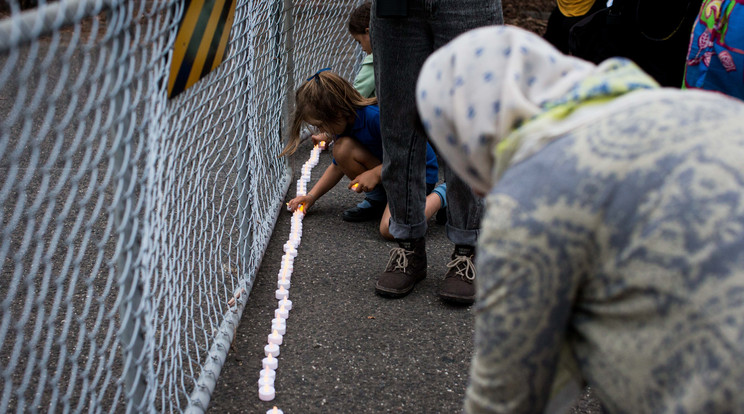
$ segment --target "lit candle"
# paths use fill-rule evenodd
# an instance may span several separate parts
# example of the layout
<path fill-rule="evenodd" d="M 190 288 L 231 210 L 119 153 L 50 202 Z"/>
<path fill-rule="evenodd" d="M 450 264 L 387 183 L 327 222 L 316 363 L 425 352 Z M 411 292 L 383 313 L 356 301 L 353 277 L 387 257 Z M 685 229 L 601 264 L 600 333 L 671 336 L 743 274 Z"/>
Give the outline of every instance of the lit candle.
<path fill-rule="evenodd" d="M 288 317 L 288 310 L 283 306 L 281 306 L 275 310 L 275 318 L 280 318 L 287 319 Z"/>
<path fill-rule="evenodd" d="M 271 354 L 270 354 L 262 360 L 263 365 L 263 369 L 276 370 L 278 366 L 278 360 Z"/>
<path fill-rule="evenodd" d="M 276 318 L 272 319 L 272 331 L 276 330 L 280 335 L 284 335 L 286 332 L 286 324 L 285 319 L 281 318 Z"/>
<path fill-rule="evenodd" d="M 259 378 L 259 387 L 264 387 L 262 386 L 268 385 L 273 387 L 274 386 L 275 378 L 267 375 Z"/>
<path fill-rule="evenodd" d="M 272 355 L 279 356 L 280 354 L 280 349 L 278 345 L 276 344 L 272 343 L 268 344 L 264 347 L 265 355 Z"/>
<path fill-rule="evenodd" d="M 359 187 L 359 183 L 355 183 L 351 188 L 353 189 L 351 190 L 355 190 Z"/>
<path fill-rule="evenodd" d="M 274 399 L 275 395 L 275 390 L 273 386 L 268 385 L 264 385 L 264 386 L 259 387 L 259 398 L 263 401 L 270 401 Z"/>
<path fill-rule="evenodd" d="M 289 291 L 286 288 L 282 287 L 278 287 L 280 288 L 275 291 L 275 296 L 277 300 L 285 299 L 288 298 Z"/>
<path fill-rule="evenodd" d="M 292 272 L 288 269 L 282 268 L 284 269 L 281 269 L 277 276 L 279 280 L 286 279 L 291 281 Z"/>
<path fill-rule="evenodd" d="M 260 377 L 269 376 L 267 377 L 275 378 L 276 376 L 276 371 L 273 369 L 263 368 L 260 372 L 259 378 Z"/>
<path fill-rule="evenodd" d="M 289 289 L 291 284 L 290 285 L 290 280 L 285 277 L 281 278 L 283 279 L 278 280 L 277 284 L 278 288 L 280 288 Z"/>
<path fill-rule="evenodd" d="M 266 414 L 284 414 L 282 410 L 277 408 L 275 405 L 274 407 L 266 412 Z"/>
<path fill-rule="evenodd" d="M 268 341 L 269 343 L 273 343 L 279 345 L 281 345 L 283 341 L 283 335 L 279 334 L 277 330 L 273 330 L 273 332 L 272 333 L 268 335 Z"/>
<path fill-rule="evenodd" d="M 319 146 L 320 149 L 325 149 L 326 147 L 326 141 L 320 141 Z"/>
<path fill-rule="evenodd" d="M 279 306 L 284 306 L 287 310 L 291 310 L 292 308 L 292 301 L 288 299 L 283 299 L 279 301 Z"/>
<path fill-rule="evenodd" d="M 286 332 L 286 324 L 280 325 L 276 324 L 272 324 L 272 331 L 277 331 L 280 335 L 284 335 Z"/>

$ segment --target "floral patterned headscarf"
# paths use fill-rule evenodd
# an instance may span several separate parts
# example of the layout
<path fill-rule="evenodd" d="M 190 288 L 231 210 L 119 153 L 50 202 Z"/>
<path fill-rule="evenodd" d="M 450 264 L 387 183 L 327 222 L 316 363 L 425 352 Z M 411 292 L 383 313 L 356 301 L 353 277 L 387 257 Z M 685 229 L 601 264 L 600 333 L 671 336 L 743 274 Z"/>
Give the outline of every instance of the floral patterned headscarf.
<path fill-rule="evenodd" d="M 491 26 L 473 30 L 461 35 L 431 55 L 424 64 L 417 83 L 417 106 L 427 133 L 453 170 L 476 191 L 486 194 L 507 167 L 533 153 L 565 131 L 564 120 L 576 109 L 588 103 L 600 103 L 634 90 L 659 87 L 657 83 L 631 62 L 624 59 L 611 59 L 598 66 L 580 59 L 564 55 L 537 35 L 514 26 Z"/>

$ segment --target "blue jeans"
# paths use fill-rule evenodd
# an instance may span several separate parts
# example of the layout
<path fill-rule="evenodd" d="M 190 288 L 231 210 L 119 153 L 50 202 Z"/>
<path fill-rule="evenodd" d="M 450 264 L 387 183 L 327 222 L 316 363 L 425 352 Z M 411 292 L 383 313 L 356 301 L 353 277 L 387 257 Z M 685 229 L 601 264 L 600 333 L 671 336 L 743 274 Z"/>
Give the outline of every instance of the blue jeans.
<path fill-rule="evenodd" d="M 391 213 L 390 232 L 397 239 L 410 239 L 424 237 L 427 227 L 424 211 L 426 192 L 425 175 L 426 135 L 420 125 L 415 102 L 415 87 L 419 72 L 426 58 L 434 51 L 461 33 L 477 27 L 503 23 L 501 0 L 408 0 L 408 13 L 406 17 L 376 18 L 376 0 L 372 5 L 370 27 L 377 95 L 380 106 L 380 122 L 384 155 L 382 171 L 382 181 L 387 193 Z M 455 244 L 476 245 L 483 208 L 483 202 L 439 157 L 439 164 L 447 184 L 447 236 Z"/>

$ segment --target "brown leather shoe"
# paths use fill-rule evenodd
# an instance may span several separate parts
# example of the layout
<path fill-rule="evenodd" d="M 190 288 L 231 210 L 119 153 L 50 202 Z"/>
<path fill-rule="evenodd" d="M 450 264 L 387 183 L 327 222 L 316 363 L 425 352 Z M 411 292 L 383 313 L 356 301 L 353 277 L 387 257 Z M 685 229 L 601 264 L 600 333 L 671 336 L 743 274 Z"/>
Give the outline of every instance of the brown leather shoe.
<path fill-rule="evenodd" d="M 438 294 L 444 300 L 451 303 L 469 305 L 473 304 L 475 300 L 475 287 L 473 283 L 476 275 L 476 270 L 473 262 L 475 255 L 475 249 L 473 246 L 461 245 L 457 245 L 452 255 L 452 260 L 447 264 L 448 268 L 445 279 L 441 285 Z"/>
<path fill-rule="evenodd" d="M 426 257 L 425 238 L 411 240 L 398 240 L 399 247 L 393 248 L 390 252 L 390 258 L 385 271 L 379 277 L 376 283 L 375 289 L 376 293 L 382 296 L 390 298 L 397 298 L 404 297 L 412 291 L 416 283 L 426 278 L 427 261 Z"/>

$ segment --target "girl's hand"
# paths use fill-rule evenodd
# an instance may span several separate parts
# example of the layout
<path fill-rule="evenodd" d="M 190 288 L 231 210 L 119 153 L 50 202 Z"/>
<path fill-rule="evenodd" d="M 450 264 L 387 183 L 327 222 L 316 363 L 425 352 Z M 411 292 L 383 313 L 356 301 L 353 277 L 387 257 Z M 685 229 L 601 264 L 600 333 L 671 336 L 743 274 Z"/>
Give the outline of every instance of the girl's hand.
<path fill-rule="evenodd" d="M 302 204 L 304 204 L 304 210 L 306 213 L 313 204 L 314 204 L 315 200 L 314 196 L 308 194 L 308 195 L 296 197 L 289 201 L 287 205 L 290 210 L 294 212 Z"/>
<path fill-rule="evenodd" d="M 350 182 L 348 188 L 359 193 L 362 192 L 366 192 L 370 191 L 376 187 L 381 181 L 380 176 L 374 172 L 370 170 L 358 175 L 355 179 Z"/>
<path fill-rule="evenodd" d="M 323 132 L 321 133 L 315 134 L 311 136 L 312 141 L 314 145 L 320 145 L 321 142 L 325 142 L 325 146 L 326 148 L 331 141 L 331 137 L 327 133 Z M 320 148 L 323 149 L 325 148 Z"/>

